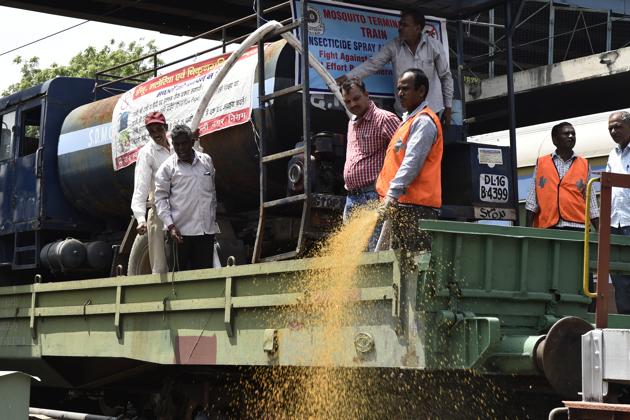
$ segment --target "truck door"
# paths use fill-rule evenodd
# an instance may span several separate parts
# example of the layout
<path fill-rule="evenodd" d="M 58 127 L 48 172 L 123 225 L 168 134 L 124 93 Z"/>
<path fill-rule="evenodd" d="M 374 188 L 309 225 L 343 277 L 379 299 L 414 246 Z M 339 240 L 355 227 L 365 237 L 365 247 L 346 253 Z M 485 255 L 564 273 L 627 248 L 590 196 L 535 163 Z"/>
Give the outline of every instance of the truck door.
<path fill-rule="evenodd" d="M 14 176 L 14 163 L 13 156 L 14 150 L 13 143 L 16 121 L 16 111 L 11 111 L 0 115 L 0 235 L 7 233 L 12 231 L 13 211 L 11 200 Z"/>
<path fill-rule="evenodd" d="M 41 126 L 43 99 L 36 99 L 23 105 L 18 114 L 19 123 L 18 125 L 17 146 L 15 162 L 15 179 L 13 191 L 13 219 L 16 231 L 24 231 L 37 230 L 39 226 L 41 199 L 40 182 L 42 157 L 41 138 L 43 131 Z"/>
<path fill-rule="evenodd" d="M 12 234 L 13 230 L 13 207 L 12 200 L 14 177 L 14 169 L 15 165 L 14 158 L 15 149 L 14 145 L 14 141 L 16 129 L 16 112 L 13 110 L 0 115 L 0 267 L 5 266 L 10 266 L 13 261 L 14 238 Z"/>

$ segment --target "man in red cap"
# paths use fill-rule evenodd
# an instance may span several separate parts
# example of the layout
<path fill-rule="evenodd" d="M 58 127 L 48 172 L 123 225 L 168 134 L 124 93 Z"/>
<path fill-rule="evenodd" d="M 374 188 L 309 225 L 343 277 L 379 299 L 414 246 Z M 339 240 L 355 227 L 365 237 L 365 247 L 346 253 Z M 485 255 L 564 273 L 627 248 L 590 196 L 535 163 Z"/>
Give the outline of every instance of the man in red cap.
<path fill-rule="evenodd" d="M 138 224 L 137 233 L 142 236 L 148 232 L 149 250 L 149 257 L 153 274 L 164 273 L 168 270 L 164 247 L 164 233 L 163 224 L 157 215 L 154 204 L 155 174 L 163 162 L 174 152 L 167 135 L 168 126 L 164 116 L 161 112 L 151 112 L 145 118 L 145 126 L 151 139 L 140 150 L 137 157 L 135 172 L 134 190 L 132 198 L 131 208 Z M 149 210 L 147 216 L 147 207 Z"/>

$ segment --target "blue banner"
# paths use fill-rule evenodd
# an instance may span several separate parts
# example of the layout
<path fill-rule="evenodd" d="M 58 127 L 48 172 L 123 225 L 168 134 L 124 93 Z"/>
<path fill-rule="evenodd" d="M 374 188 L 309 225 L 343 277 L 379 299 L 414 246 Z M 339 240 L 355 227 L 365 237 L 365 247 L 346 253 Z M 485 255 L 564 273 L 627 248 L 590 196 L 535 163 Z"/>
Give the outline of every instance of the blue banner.
<path fill-rule="evenodd" d="M 400 12 L 379 11 L 375 9 L 358 6 L 351 6 L 338 3 L 318 1 L 309 1 L 308 6 L 313 22 L 309 22 L 309 50 L 335 78 L 345 74 L 379 51 L 384 44 L 398 36 L 398 25 L 400 18 Z M 365 79 L 366 86 L 371 95 L 392 96 L 392 69 L 390 63 L 377 73 Z M 329 92 L 328 87 L 312 68 L 309 73 L 310 81 L 311 92 Z M 293 18 L 298 20 L 301 10 L 301 1 L 295 0 L 293 4 Z M 302 37 L 298 30 L 297 36 Z"/>
<path fill-rule="evenodd" d="M 362 63 L 375 54 L 388 42 L 397 37 L 400 18 L 399 11 L 372 8 L 330 1 L 308 0 L 308 6 L 310 17 L 308 41 L 310 51 L 335 78 L 345 74 Z M 380 71 L 364 79 L 367 90 L 374 96 L 393 97 L 393 74 L 391 64 L 387 64 Z M 444 43 L 446 31 L 443 20 L 428 17 L 424 31 Z M 320 92 L 329 93 L 327 86 L 314 70 L 310 69 L 309 76 L 311 92 Z M 293 18 L 298 20 L 301 12 L 301 0 L 294 0 L 292 4 Z M 296 80 L 300 80 L 300 62 L 298 58 Z M 298 39 L 302 35 L 297 31 Z"/>

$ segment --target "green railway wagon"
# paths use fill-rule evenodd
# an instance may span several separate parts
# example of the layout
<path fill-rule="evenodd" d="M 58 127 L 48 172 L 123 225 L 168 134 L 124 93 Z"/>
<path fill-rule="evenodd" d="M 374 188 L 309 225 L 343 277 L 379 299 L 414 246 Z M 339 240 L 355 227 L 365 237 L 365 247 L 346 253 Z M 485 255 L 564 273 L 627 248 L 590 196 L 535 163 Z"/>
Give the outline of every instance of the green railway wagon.
<path fill-rule="evenodd" d="M 423 221 L 421 226 L 432 234 L 432 251 L 403 256 L 393 251 L 363 254 L 354 283 L 349 283 L 345 300 L 356 316 L 340 325 L 340 342 L 333 359 L 335 369 L 357 369 L 381 379 L 396 375 L 415 384 L 421 374 L 450 379 L 447 389 L 468 381 L 457 375 L 471 375 L 479 380 L 508 381 L 519 398 L 529 395 L 576 397 L 580 387 L 579 336 L 591 327 L 590 299 L 582 295 L 582 234 L 572 232 L 505 227 L 442 221 Z M 322 369 L 316 356 L 326 326 L 313 322 L 308 309 L 314 298 L 305 293 L 303 279 L 315 262 L 313 258 L 157 275 L 134 276 L 5 287 L 0 289 L 0 370 L 19 370 L 41 377 L 40 398 L 69 390 L 101 396 L 131 389 L 137 394 L 159 393 L 166 375 L 186 388 L 202 384 L 225 396 L 227 383 L 259 369 L 278 370 Z M 630 238 L 612 237 L 611 267 L 623 271 L 629 261 Z M 630 328 L 630 316 L 610 315 L 610 326 Z M 522 409 L 506 397 L 496 410 Z M 316 261 L 319 270 L 332 266 L 334 260 Z M 381 405 L 371 413 L 386 412 Z"/>

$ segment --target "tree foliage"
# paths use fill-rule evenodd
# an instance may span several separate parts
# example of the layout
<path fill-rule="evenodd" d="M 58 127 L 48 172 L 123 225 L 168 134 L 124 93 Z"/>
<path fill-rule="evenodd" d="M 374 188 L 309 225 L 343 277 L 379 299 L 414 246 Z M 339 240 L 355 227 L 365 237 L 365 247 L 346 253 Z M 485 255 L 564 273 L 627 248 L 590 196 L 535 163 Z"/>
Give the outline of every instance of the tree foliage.
<path fill-rule="evenodd" d="M 90 47 L 71 58 L 68 65 L 60 65 L 54 62 L 49 68 L 39 69 L 39 58 L 35 56 L 28 59 L 18 56 L 13 60 L 16 65 L 21 65 L 21 73 L 22 77 L 20 81 L 11 85 L 3 92 L 3 96 L 16 92 L 41 83 L 58 76 L 65 76 L 94 78 L 96 72 L 133 60 L 157 51 L 157 47 L 152 39 L 145 43 L 133 41 L 128 44 L 121 42 L 117 43 L 113 38 L 109 44 L 98 50 L 94 47 Z M 149 58 L 116 70 L 112 72 L 118 76 L 128 76 L 153 67 L 153 58 Z M 145 80 L 152 76 L 151 72 L 137 78 Z M 158 60 L 158 64 L 162 64 L 162 60 Z"/>

